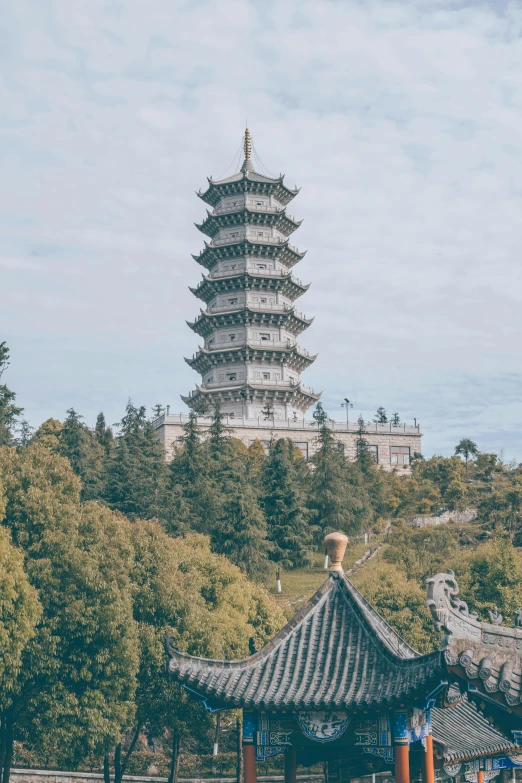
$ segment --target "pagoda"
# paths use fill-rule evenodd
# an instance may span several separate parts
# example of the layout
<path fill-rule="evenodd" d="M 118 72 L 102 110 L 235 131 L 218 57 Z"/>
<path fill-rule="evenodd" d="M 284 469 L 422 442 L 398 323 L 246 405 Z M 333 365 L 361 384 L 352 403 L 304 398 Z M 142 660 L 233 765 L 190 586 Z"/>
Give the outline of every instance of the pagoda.
<path fill-rule="evenodd" d="M 252 147 L 250 133 L 247 127 L 244 138 L 244 162 L 239 172 L 225 179 L 218 180 L 208 179 L 208 189 L 197 194 L 212 210 L 197 228 L 211 239 L 194 259 L 207 270 L 198 286 L 190 289 L 205 305 L 196 320 L 187 324 L 204 340 L 197 353 L 186 362 L 201 375 L 202 381 L 189 396 L 182 398 L 189 407 L 201 414 L 209 414 L 218 406 L 231 417 L 255 418 L 260 416 L 290 420 L 302 419 L 306 411 L 320 396 L 301 383 L 301 374 L 316 358 L 298 345 L 297 337 L 313 322 L 295 308 L 295 302 L 309 288 L 292 274 L 292 269 L 306 254 L 290 244 L 289 237 L 301 223 L 286 213 L 286 207 L 299 191 L 286 187 L 282 174 L 277 179 L 255 172 L 251 157 Z"/>

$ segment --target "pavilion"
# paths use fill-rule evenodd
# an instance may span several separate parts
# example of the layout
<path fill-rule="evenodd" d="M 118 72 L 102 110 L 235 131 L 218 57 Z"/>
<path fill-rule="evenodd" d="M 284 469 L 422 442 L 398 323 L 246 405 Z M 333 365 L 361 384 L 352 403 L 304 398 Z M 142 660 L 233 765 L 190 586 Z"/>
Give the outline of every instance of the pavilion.
<path fill-rule="evenodd" d="M 490 610 L 490 623 L 482 623 L 459 597 L 454 572 L 442 573 L 428 580 L 428 601 L 437 628 L 444 633 L 439 649 L 421 656 L 401 638 L 356 589 L 341 569 L 348 538 L 340 532 L 325 537 L 331 565 L 329 577 L 311 599 L 269 643 L 247 658 L 234 661 L 212 660 L 186 655 L 167 644 L 170 659 L 168 672 L 211 711 L 241 708 L 243 712 L 244 783 L 256 783 L 256 762 L 281 753 L 285 759 L 285 783 L 295 783 L 297 763 L 308 766 L 326 760 L 329 783 L 344 783 L 353 778 L 394 770 L 396 783 L 445 781 L 484 783 L 503 770 L 522 766 L 522 691 L 522 613 L 517 613 L 515 628 L 504 627 L 497 609 Z"/>

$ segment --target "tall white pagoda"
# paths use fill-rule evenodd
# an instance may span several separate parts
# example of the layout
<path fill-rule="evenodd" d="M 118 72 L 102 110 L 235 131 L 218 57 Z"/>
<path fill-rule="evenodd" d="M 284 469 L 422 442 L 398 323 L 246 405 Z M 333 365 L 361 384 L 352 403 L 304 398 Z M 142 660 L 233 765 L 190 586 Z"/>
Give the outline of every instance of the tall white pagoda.
<path fill-rule="evenodd" d="M 270 178 L 255 171 L 251 158 L 251 137 L 247 128 L 244 139 L 244 162 L 239 172 L 223 180 L 208 179 L 208 190 L 197 195 L 213 209 L 197 228 L 211 239 L 194 259 L 207 270 L 198 286 L 190 289 L 206 306 L 189 326 L 204 340 L 196 354 L 186 362 L 201 375 L 201 382 L 189 396 L 181 398 L 193 409 L 208 416 L 218 404 L 229 417 L 284 419 L 292 421 L 303 418 L 306 411 L 321 396 L 301 384 L 301 374 L 316 358 L 298 345 L 298 336 L 313 322 L 295 308 L 295 302 L 309 287 L 292 275 L 292 269 L 306 254 L 290 244 L 289 237 L 301 224 L 286 213 L 286 207 L 299 191 L 285 186 L 283 177 Z"/>

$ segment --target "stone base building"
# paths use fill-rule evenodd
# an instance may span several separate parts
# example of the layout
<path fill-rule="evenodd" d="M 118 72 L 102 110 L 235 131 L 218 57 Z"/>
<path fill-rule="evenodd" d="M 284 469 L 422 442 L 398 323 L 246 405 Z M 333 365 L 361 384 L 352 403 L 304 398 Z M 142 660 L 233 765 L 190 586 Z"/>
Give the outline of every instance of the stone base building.
<path fill-rule="evenodd" d="M 258 438 L 267 450 L 270 442 L 282 437 L 291 439 L 307 459 L 313 455 L 318 432 L 317 424 L 314 420 L 302 419 L 295 421 L 284 419 L 249 418 L 225 416 L 224 424 L 232 430 L 231 435 L 240 440 L 248 447 Z M 421 434 L 419 426 L 406 425 L 376 424 L 370 421 L 366 426 L 365 437 L 373 454 L 377 464 L 389 470 L 393 469 L 408 470 L 414 453 L 421 453 Z M 164 446 L 167 460 L 172 458 L 179 444 L 179 439 L 188 420 L 188 415 L 164 413 L 153 422 L 159 439 Z M 348 458 L 355 459 L 355 447 L 358 427 L 357 423 L 336 422 L 332 421 L 330 425 L 337 441 L 344 444 L 345 452 Z M 211 418 L 198 416 L 198 423 L 203 433 L 210 426 Z"/>

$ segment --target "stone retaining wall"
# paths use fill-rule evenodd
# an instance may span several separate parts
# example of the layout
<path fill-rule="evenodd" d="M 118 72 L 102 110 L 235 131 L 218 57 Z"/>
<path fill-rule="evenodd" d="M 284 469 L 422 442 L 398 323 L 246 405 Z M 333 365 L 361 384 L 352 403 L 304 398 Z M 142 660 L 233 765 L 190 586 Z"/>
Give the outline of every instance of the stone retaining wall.
<path fill-rule="evenodd" d="M 72 772 L 49 770 L 16 769 L 11 770 L 11 783 L 104 783 L 103 773 Z M 208 779 L 198 778 L 178 778 L 178 783 L 236 783 L 236 777 L 213 777 Z M 151 776 L 126 776 L 122 778 L 129 783 L 167 783 L 167 778 Z M 302 783 L 323 783 L 324 775 L 303 775 L 299 774 L 296 779 Z M 280 783 L 284 780 L 284 776 L 258 776 L 257 780 L 263 783 Z"/>

